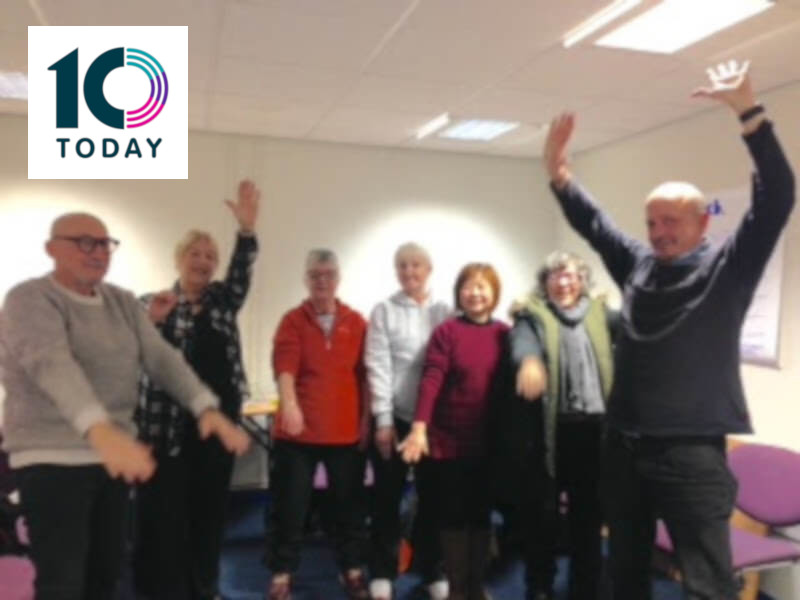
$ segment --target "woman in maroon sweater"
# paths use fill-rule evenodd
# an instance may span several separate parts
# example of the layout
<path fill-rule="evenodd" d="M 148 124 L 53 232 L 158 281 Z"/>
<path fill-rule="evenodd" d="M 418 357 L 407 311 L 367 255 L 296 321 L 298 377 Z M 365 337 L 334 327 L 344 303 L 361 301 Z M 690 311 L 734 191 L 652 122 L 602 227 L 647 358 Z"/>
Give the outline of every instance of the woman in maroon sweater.
<path fill-rule="evenodd" d="M 415 463 L 425 455 L 430 456 L 433 479 L 439 489 L 431 496 L 437 498 L 440 532 L 446 573 L 450 584 L 450 600 L 484 600 L 483 575 L 488 555 L 490 508 L 487 459 L 488 415 L 495 377 L 498 375 L 509 329 L 507 325 L 491 318 L 499 299 L 500 281 L 494 269 L 488 264 L 470 263 L 461 270 L 455 285 L 455 303 L 462 315 L 446 321 L 435 329 L 428 345 L 415 418 L 411 431 L 400 447 L 405 461 Z"/>

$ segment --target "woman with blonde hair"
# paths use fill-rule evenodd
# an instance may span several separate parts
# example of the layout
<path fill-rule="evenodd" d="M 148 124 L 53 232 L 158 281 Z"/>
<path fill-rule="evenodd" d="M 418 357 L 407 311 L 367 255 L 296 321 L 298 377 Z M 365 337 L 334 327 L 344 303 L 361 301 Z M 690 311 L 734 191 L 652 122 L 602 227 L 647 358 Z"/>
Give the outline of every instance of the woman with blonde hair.
<path fill-rule="evenodd" d="M 148 598 L 170 600 L 210 600 L 219 597 L 218 583 L 219 561 L 233 458 L 215 439 L 200 440 L 192 423 L 193 417 L 144 376 L 136 417 L 140 438 L 152 447 L 160 465 L 153 478 L 137 490 L 138 541 L 134 559 L 135 583 L 138 592 Z M 150 316 L 167 341 L 179 348 L 196 373 L 220 397 L 220 409 L 232 420 L 238 420 L 241 403 L 249 395 L 236 317 L 246 298 L 258 245 L 254 233 L 261 191 L 249 180 L 239 183 L 237 202 L 226 201 L 239 225 L 235 246 L 224 281 L 212 281 L 219 261 L 217 244 L 208 232 L 192 230 L 175 246 L 175 261 L 179 276 L 172 290 L 144 296 Z"/>

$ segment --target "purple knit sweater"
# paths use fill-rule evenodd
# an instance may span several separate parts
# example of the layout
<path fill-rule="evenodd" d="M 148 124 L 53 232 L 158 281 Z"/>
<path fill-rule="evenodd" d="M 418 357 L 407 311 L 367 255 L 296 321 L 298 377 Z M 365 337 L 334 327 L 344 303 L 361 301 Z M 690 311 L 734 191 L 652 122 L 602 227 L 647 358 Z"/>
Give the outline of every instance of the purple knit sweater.
<path fill-rule="evenodd" d="M 505 347 L 509 328 L 506 324 L 495 320 L 480 325 L 462 317 L 450 318 L 435 329 L 428 344 L 415 418 L 427 424 L 431 455 L 435 459 L 448 459 L 482 455 L 486 452 L 488 410 L 494 383 Z"/>

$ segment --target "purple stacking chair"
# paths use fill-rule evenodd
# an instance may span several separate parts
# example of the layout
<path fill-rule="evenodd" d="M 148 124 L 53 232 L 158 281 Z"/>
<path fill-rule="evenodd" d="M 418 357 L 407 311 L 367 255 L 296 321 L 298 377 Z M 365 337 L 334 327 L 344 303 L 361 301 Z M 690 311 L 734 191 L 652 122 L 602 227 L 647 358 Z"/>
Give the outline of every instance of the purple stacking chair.
<path fill-rule="evenodd" d="M 34 600 L 34 589 L 33 584 L 35 573 L 34 567 L 27 557 L 12 555 L 0 555 L 0 600 Z M 13 480 L 5 453 L 0 449 L 0 498 L 5 498 L 14 488 Z M 16 523 L 17 538 L 27 545 L 27 532 L 21 517 Z M 2 441 L 2 435 L 0 431 L 0 444 Z"/>
<path fill-rule="evenodd" d="M 775 528 L 785 527 L 800 524 L 800 453 L 761 444 L 743 444 L 732 449 L 728 456 L 728 463 L 739 484 L 736 506 L 744 514 L 768 526 L 772 536 L 763 537 L 735 527 L 731 526 L 731 544 L 734 569 L 740 575 L 747 571 L 757 571 L 790 565 L 800 560 L 800 545 L 775 534 Z M 656 547 L 666 554 L 672 554 L 673 548 L 667 529 L 662 521 L 657 526 Z"/>

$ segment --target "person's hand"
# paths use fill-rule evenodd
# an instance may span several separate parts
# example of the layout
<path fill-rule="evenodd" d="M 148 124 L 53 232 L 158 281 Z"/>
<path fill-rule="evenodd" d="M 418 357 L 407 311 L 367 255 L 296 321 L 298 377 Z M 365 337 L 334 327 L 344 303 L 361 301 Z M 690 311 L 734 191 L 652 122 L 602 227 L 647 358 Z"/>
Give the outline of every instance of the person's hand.
<path fill-rule="evenodd" d="M 147 481 L 154 473 L 156 465 L 149 447 L 135 439 L 123 430 L 109 422 L 102 422 L 91 426 L 87 432 L 86 437 L 90 444 L 98 453 L 109 476 L 115 479 L 121 477 L 128 484 Z"/>
<path fill-rule="evenodd" d="M 391 425 L 385 426 L 377 427 L 375 432 L 374 441 L 377 451 L 384 460 L 389 460 L 392 455 L 396 441 L 396 433 L 395 428 Z"/>
<path fill-rule="evenodd" d="M 571 176 L 568 166 L 567 147 L 575 127 L 575 117 L 574 113 L 565 112 L 554 118 L 551 122 L 543 151 L 543 159 L 550 179 L 557 188 L 562 188 L 569 180 Z"/>
<path fill-rule="evenodd" d="M 546 389 L 547 383 L 547 377 L 546 370 L 542 362 L 537 357 L 529 357 L 524 359 L 518 370 L 516 382 L 516 392 L 526 400 L 531 401 L 540 398 Z"/>
<path fill-rule="evenodd" d="M 279 417 L 280 419 L 280 428 L 290 436 L 298 436 L 305 430 L 304 416 L 299 406 L 296 402 L 292 402 L 280 407 Z"/>
<path fill-rule="evenodd" d="M 163 323 L 169 314 L 177 304 L 179 298 L 172 291 L 164 290 L 153 295 L 148 304 L 148 315 L 151 321 L 155 324 Z"/>
<path fill-rule="evenodd" d="M 399 444 L 398 449 L 401 454 L 404 461 L 411 464 L 419 462 L 423 456 L 429 454 L 429 448 L 426 427 L 425 423 L 418 422 L 413 424 L 411 430 L 403 442 Z"/>
<path fill-rule="evenodd" d="M 229 200 L 225 200 L 226 204 L 231 210 L 238 222 L 241 230 L 244 232 L 253 232 L 259 209 L 260 195 L 260 191 L 251 180 L 244 180 L 239 183 L 237 202 L 235 203 Z"/>
<path fill-rule="evenodd" d="M 748 60 L 740 64 L 735 59 L 721 64 L 716 67 L 707 69 L 711 86 L 698 88 L 693 91 L 692 96 L 713 99 L 729 106 L 735 111 L 737 115 L 754 106 L 756 102 L 748 72 L 750 64 Z"/>
<path fill-rule="evenodd" d="M 247 434 L 240 428 L 233 423 L 230 419 L 217 409 L 208 409 L 202 413 L 197 422 L 198 432 L 201 439 L 208 439 L 212 434 L 216 436 L 227 451 L 238 456 L 243 455 L 249 448 L 250 440 Z"/>

